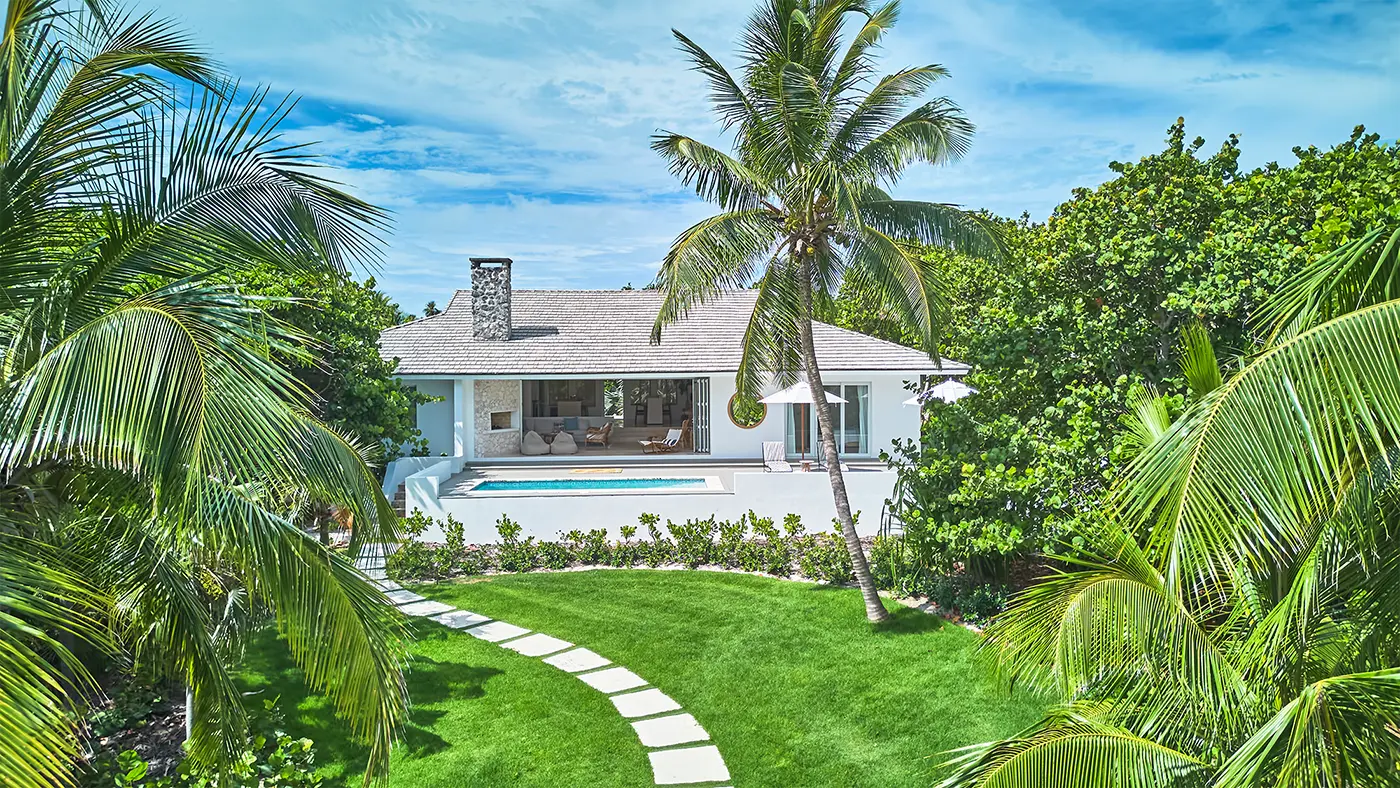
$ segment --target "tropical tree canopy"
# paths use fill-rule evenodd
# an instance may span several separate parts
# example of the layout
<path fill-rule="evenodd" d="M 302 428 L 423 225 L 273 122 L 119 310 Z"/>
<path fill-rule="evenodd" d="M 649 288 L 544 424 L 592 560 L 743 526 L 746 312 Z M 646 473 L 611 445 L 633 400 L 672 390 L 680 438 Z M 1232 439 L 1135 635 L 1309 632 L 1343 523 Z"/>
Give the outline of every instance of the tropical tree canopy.
<path fill-rule="evenodd" d="M 1238 166 L 1243 146 L 1232 137 L 1212 148 L 1179 121 L 1168 128 L 1165 147 L 1136 161 L 1111 163 L 1107 182 L 1075 192 L 1043 222 L 1002 222 L 1007 254 L 995 261 L 935 249 L 924 252 L 952 291 L 943 353 L 973 367 L 966 381 L 979 392 L 953 404 L 926 404 L 923 438 L 891 452 L 905 494 L 896 510 L 908 534 L 926 545 L 932 570 L 948 573 L 955 564 L 997 578 L 1076 531 L 1103 493 L 1122 475 L 1136 450 L 1119 419 L 1134 410 L 1133 392 L 1139 383 L 1155 388 L 1174 417 L 1192 394 L 1180 364 L 1182 331 L 1197 323 L 1205 327 L 1225 358 L 1252 351 L 1272 333 L 1263 306 L 1287 281 L 1327 254 L 1385 222 L 1400 203 L 1400 147 L 1358 127 L 1334 146 L 1294 148 L 1293 160 L 1249 169 Z M 843 287 L 829 322 L 911 344 L 878 304 Z"/>
<path fill-rule="evenodd" d="M 934 63 L 876 78 L 875 50 L 900 13 L 897 0 L 877 6 L 864 0 L 773 0 L 763 3 L 750 19 L 740 45 L 741 73 L 736 78 L 719 61 L 679 31 L 673 31 L 683 51 L 708 82 L 712 104 L 722 129 L 733 138 L 733 155 L 676 132 L 658 134 L 652 144 L 677 177 L 722 211 L 682 232 L 668 252 L 654 284 L 664 293 L 652 339 L 694 306 L 727 290 L 756 286 L 757 304 L 745 335 L 737 383 L 740 394 L 755 398 L 766 383 L 791 384 L 801 369 L 815 392 L 823 391 L 811 337 L 811 321 L 844 281 L 871 293 L 918 336 L 921 346 L 935 354 L 947 300 L 935 270 L 916 252 L 917 244 L 986 249 L 992 246 L 984 221 L 951 205 L 895 199 L 886 190 L 914 163 L 942 164 L 960 157 L 969 147 L 974 127 L 948 98 L 919 101 L 948 72 Z M 818 403 L 817 414 L 838 513 L 871 618 L 884 616 L 850 517 L 827 409 Z"/>
<path fill-rule="evenodd" d="M 1392 222 L 1349 242 L 1289 279 L 1261 313 L 1270 340 L 1232 375 L 1223 375 L 1198 333 L 1189 337 L 1183 372 L 1191 382 L 1192 402 L 1177 420 L 1149 429 L 1140 424 L 1141 451 L 1107 498 L 1097 527 L 1085 534 L 1089 548 L 1071 557 L 1076 568 L 1029 589 L 989 631 L 987 643 L 1011 678 L 1060 695 L 1064 707 L 1021 737 L 964 752 L 948 785 L 1048 785 L 1373 786 L 1400 782 L 1400 515 L 1396 461 L 1400 451 L 1400 301 L 1390 285 L 1400 273 L 1400 224 Z"/>
<path fill-rule="evenodd" d="M 244 715 L 229 669 L 230 629 L 221 625 L 231 607 L 257 604 L 268 611 L 311 684 L 328 692 L 355 732 L 371 743 L 369 775 L 381 775 L 406 709 L 398 617 L 370 582 L 290 520 L 295 503 L 308 497 L 342 508 L 354 517 L 353 544 L 393 539 L 397 522 L 356 444 L 314 419 L 311 392 L 269 358 L 297 355 L 308 339 L 219 278 L 267 265 L 291 273 L 334 271 L 376 260 L 385 217 L 320 175 L 307 151 L 278 140 L 278 126 L 291 105 L 241 93 L 171 23 L 95 1 L 82 4 L 10 0 L 0 47 L 0 353 L 0 731 L 0 784 L 30 787 L 68 782 L 76 744 L 68 709 L 91 689 L 79 650 L 96 648 L 191 687 L 189 757 L 208 764 L 231 757 L 243 747 Z"/>

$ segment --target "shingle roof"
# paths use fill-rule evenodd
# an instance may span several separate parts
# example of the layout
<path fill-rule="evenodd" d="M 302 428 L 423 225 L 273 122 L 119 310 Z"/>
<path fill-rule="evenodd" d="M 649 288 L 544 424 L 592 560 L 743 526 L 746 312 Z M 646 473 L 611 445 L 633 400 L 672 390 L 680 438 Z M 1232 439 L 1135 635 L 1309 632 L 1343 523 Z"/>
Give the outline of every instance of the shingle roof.
<path fill-rule="evenodd" d="M 447 309 L 441 314 L 391 328 L 381 333 L 381 355 L 400 359 L 398 371 L 402 375 L 607 374 L 732 372 L 738 369 L 741 341 L 757 295 L 754 291 L 733 291 L 693 309 L 688 317 L 666 329 L 659 345 L 650 344 L 650 334 L 660 303 L 659 292 L 649 291 L 514 290 L 512 298 L 512 335 L 509 341 L 485 341 L 472 338 L 471 290 L 458 290 Z M 944 360 L 941 367 L 922 352 L 819 322 L 813 326 L 819 364 L 828 371 L 904 371 L 926 373 L 963 374 L 968 368 L 961 363 Z"/>

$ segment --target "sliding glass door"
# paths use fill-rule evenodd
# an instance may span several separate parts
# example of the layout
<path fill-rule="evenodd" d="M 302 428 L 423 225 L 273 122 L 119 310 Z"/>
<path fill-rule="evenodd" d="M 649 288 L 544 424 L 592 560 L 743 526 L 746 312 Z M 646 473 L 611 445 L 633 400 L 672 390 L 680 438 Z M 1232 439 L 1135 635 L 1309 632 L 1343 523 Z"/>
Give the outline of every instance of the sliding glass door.
<path fill-rule="evenodd" d="M 869 437 L 869 386 L 862 384 L 834 384 L 825 386 L 827 393 L 844 398 L 846 403 L 829 403 L 838 451 L 842 455 L 866 455 L 870 454 Z M 789 455 L 806 456 L 811 457 L 821 453 L 813 404 L 789 404 L 787 413 L 786 448 Z"/>

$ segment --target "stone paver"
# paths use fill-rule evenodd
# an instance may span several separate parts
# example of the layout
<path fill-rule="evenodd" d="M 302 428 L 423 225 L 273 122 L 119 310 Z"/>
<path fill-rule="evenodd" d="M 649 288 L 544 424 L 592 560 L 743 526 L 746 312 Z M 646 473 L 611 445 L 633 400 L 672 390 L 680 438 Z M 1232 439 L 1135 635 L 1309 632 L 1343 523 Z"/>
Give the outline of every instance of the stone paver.
<path fill-rule="evenodd" d="M 610 694 L 646 685 L 648 682 L 626 668 L 620 667 L 613 667 L 592 673 L 576 674 L 579 679 L 606 694 Z"/>
<path fill-rule="evenodd" d="M 465 631 L 473 636 L 486 641 L 496 643 L 529 633 L 529 630 L 501 621 L 494 621 L 483 625 L 470 628 Z"/>
<path fill-rule="evenodd" d="M 648 753 L 653 770 L 655 783 L 659 785 L 668 785 L 726 781 L 731 777 L 717 747 L 712 746 L 659 751 Z"/>
<path fill-rule="evenodd" d="M 385 595 L 390 601 L 397 605 L 413 602 L 422 601 L 426 597 L 405 589 L 400 589 L 387 592 Z"/>
<path fill-rule="evenodd" d="M 620 715 L 628 719 L 653 715 L 681 709 L 681 705 L 660 690 L 654 688 L 638 692 L 611 696 L 610 699 L 617 709 Z"/>
<path fill-rule="evenodd" d="M 708 740 L 709 736 L 691 714 L 685 713 L 670 716 L 638 721 L 631 723 L 643 745 L 651 748 L 665 747 Z"/>
<path fill-rule="evenodd" d="M 610 660 L 586 648 L 575 648 L 570 642 L 542 633 L 531 634 L 529 630 L 423 597 L 387 579 L 382 549 L 370 547 L 354 562 L 405 615 L 429 617 L 445 626 L 462 630 L 479 639 L 500 644 L 527 657 L 543 657 L 543 662 L 569 673 L 609 696 L 620 716 L 630 720 L 641 744 L 648 748 L 665 748 L 709 740 L 709 735 L 690 713 L 669 713 L 682 711 L 680 704 L 656 688 L 627 692 L 645 686 L 649 682 L 622 666 L 611 666 Z M 657 750 L 648 753 L 657 785 L 675 785 L 729 781 L 730 775 L 717 746 L 710 745 Z"/>
<path fill-rule="evenodd" d="M 454 610 L 451 606 L 441 602 L 430 600 L 424 600 L 399 606 L 400 612 L 407 616 L 424 617 L 432 616 Z"/>
<path fill-rule="evenodd" d="M 545 658 L 544 662 L 567 672 L 572 673 L 595 669 L 611 664 L 609 660 L 585 648 L 578 648 Z"/>
<path fill-rule="evenodd" d="M 504 644 L 504 647 L 518 652 L 525 656 L 534 657 L 540 657 L 570 648 L 574 644 L 542 633 L 538 633 Z"/>
<path fill-rule="evenodd" d="M 433 617 L 436 622 L 455 629 L 461 629 L 490 621 L 489 618 L 472 612 L 455 609 Z"/>

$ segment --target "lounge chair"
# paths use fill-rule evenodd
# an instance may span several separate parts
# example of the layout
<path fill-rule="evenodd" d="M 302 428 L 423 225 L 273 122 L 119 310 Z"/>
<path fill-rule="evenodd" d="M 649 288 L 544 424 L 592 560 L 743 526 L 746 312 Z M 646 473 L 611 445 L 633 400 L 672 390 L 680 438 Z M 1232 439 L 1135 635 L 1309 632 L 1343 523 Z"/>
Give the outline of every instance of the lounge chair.
<path fill-rule="evenodd" d="M 780 441 L 762 443 L 762 451 L 765 470 L 771 472 L 780 472 L 789 473 L 793 471 L 791 464 L 786 461 L 784 443 Z"/>
<path fill-rule="evenodd" d="M 664 439 L 651 438 L 638 442 L 642 445 L 644 453 L 660 453 L 676 451 L 680 446 L 682 431 L 678 429 L 670 429 Z"/>
<path fill-rule="evenodd" d="M 588 427 L 585 439 L 585 447 L 592 445 L 597 445 L 607 448 L 610 444 L 610 439 L 613 423 L 609 422 L 600 427 Z"/>
<path fill-rule="evenodd" d="M 665 453 L 674 452 L 689 447 L 691 442 L 690 421 L 686 419 L 680 429 L 670 429 L 664 439 L 658 439 L 654 437 L 644 441 L 638 441 L 642 444 L 644 453 Z"/>

